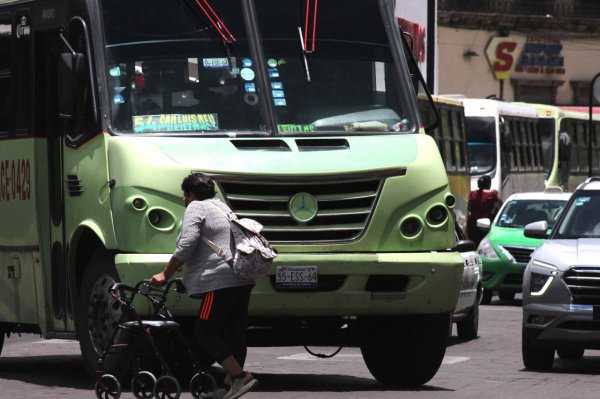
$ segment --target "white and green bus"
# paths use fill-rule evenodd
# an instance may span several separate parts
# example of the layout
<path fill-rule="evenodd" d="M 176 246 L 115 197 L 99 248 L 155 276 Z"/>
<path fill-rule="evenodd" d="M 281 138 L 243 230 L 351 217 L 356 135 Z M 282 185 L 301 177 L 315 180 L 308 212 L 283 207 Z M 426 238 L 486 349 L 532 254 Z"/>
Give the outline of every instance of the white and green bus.
<path fill-rule="evenodd" d="M 471 179 L 469 165 L 465 127 L 464 107 L 462 103 L 463 97 L 450 95 L 436 95 L 430 96 L 435 104 L 437 112 L 429 106 L 429 98 L 420 94 L 419 100 L 421 116 L 426 124 L 434 123 L 435 119 L 440 119 L 437 127 L 426 133 L 433 137 L 438 147 L 445 166 L 449 182 L 450 189 L 456 200 L 453 211 L 456 221 L 462 229 L 466 229 L 466 221 L 468 213 L 468 202 L 471 189 Z M 438 113 L 439 117 L 434 114 Z"/>
<path fill-rule="evenodd" d="M 547 186 L 559 186 L 565 191 L 572 191 L 589 176 L 589 127 L 590 121 L 588 112 L 566 109 L 557 106 L 538 104 L 532 104 L 538 111 L 540 122 L 540 130 L 548 130 L 544 135 L 553 134 L 552 150 L 554 154 L 554 161 L 551 168 L 547 174 Z M 592 114 L 592 122 L 594 134 L 592 142 L 592 175 L 597 176 L 600 172 L 600 149 L 598 145 L 600 132 L 600 115 Z"/>
<path fill-rule="evenodd" d="M 367 366 L 377 380 L 389 385 L 420 385 L 434 377 L 444 356 L 450 318 L 459 294 L 463 262 L 456 248 L 452 208 L 455 204 L 439 152 L 432 137 L 420 134 L 416 95 L 391 0 L 324 0 L 314 3 L 297 0 L 0 0 L 0 338 L 11 332 L 39 333 L 46 338 L 79 339 L 87 371 L 95 372 L 99 353 L 108 343 L 114 319 L 119 316 L 106 290 L 116 281 L 134 284 L 161 270 L 174 248 L 184 209 L 180 183 L 191 172 L 209 173 L 218 184 L 218 196 L 240 216 L 252 217 L 265 225 L 265 235 L 280 252 L 272 271 L 258 280 L 251 297 L 248 343 L 252 345 L 344 345 L 360 347 Z M 192 320 L 199 304 L 175 292 L 169 305 L 182 323 Z M 298 212 L 289 204 L 301 194 L 311 212 Z M 305 281 L 291 281 L 291 270 Z"/>
<path fill-rule="evenodd" d="M 545 191 L 545 172 L 554 163 L 552 146 L 547 145 L 553 143 L 555 133 L 539 129 L 539 118 L 536 110 L 532 105 L 505 102 L 493 99 L 480 99 L 464 98 L 465 125 L 471 178 L 471 189 L 477 189 L 477 180 L 483 175 L 490 175 L 493 188 L 499 191 L 503 199 L 516 192 Z"/>

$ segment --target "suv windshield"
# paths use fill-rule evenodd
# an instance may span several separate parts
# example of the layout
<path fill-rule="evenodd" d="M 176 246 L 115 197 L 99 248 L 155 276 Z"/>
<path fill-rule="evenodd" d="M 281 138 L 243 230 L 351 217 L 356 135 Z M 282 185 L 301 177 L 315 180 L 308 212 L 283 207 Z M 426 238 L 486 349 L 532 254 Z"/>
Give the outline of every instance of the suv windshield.
<path fill-rule="evenodd" d="M 102 0 L 106 44 L 107 72 L 113 129 L 118 133 L 221 132 L 267 132 L 272 129 L 266 115 L 274 115 L 276 128 L 281 133 L 309 133 L 314 131 L 379 132 L 412 132 L 416 130 L 416 119 L 409 114 L 415 112 L 401 93 L 400 73 L 393 61 L 390 42 L 381 19 L 380 0 L 348 0 L 341 6 L 339 1 L 321 0 L 308 9 L 304 0 L 263 0 L 255 2 L 256 22 L 245 18 L 241 0 L 127 0 Z M 250 43 L 247 33 L 257 29 L 262 38 L 262 48 L 257 50 Z M 262 60 L 254 59 L 260 53 Z"/>
<path fill-rule="evenodd" d="M 565 211 L 565 215 L 552 238 L 559 239 L 590 238 L 596 238 L 600 237 L 600 191 L 582 191 L 575 194 L 569 206 Z"/>
<path fill-rule="evenodd" d="M 513 200 L 508 202 L 504 207 L 498 219 L 497 225 L 500 227 L 517 228 L 521 228 L 530 223 L 538 221 L 547 221 L 550 229 L 554 226 L 559 216 L 567 201 L 565 200 L 551 200 L 538 199 L 534 200 Z"/>

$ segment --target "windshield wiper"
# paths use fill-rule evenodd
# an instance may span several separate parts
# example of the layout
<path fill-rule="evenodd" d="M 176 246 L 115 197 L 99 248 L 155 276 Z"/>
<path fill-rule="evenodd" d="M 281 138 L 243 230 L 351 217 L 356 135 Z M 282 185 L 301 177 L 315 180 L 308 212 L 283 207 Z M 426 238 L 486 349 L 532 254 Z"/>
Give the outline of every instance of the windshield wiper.
<path fill-rule="evenodd" d="M 219 16 L 209 4 L 208 0 L 195 0 L 196 3 L 219 34 L 226 44 L 230 44 L 236 42 L 236 39 Z"/>
<path fill-rule="evenodd" d="M 306 54 L 307 54 L 305 48 L 303 36 L 302 29 L 301 27 L 298 27 L 299 34 L 302 53 L 305 70 L 307 81 L 309 84 L 311 81 L 310 72 Z"/>
<path fill-rule="evenodd" d="M 298 27 L 299 34 L 306 76 L 307 76 L 307 82 L 311 82 L 310 72 L 307 59 L 307 54 L 313 54 L 316 48 L 316 32 L 318 8 L 318 0 L 314 1 L 312 20 L 312 33 L 310 39 L 308 34 L 311 21 L 310 14 L 311 12 L 312 0 L 306 0 L 305 26 L 304 33 L 302 32 L 302 28 Z M 311 48 L 308 48 L 309 44 Z"/>

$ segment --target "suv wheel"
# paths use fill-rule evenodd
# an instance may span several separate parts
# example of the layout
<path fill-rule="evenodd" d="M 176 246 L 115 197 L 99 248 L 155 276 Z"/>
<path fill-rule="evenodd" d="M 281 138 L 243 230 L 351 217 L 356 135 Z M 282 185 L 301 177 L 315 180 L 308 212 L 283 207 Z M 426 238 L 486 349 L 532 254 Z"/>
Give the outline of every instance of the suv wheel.
<path fill-rule="evenodd" d="M 515 296 L 516 293 L 512 291 L 499 291 L 498 295 L 500 300 L 505 301 L 510 301 L 514 300 Z"/>
<path fill-rule="evenodd" d="M 492 300 L 493 294 L 493 290 L 484 289 L 482 294 L 480 304 L 485 305 L 490 305 Z"/>
<path fill-rule="evenodd" d="M 524 365 L 528 370 L 543 371 L 551 370 L 554 360 L 554 348 L 545 347 L 536 345 L 532 340 L 527 337 L 523 327 L 522 336 L 522 356 Z"/>
<path fill-rule="evenodd" d="M 475 303 L 471 308 L 465 318 L 457 323 L 457 333 L 459 338 L 466 340 L 471 340 L 477 338 L 478 332 L 479 308 L 479 304 Z"/>
<path fill-rule="evenodd" d="M 581 348 L 560 348 L 562 349 L 557 349 L 557 355 L 562 359 L 578 360 L 582 358 L 585 350 Z"/>

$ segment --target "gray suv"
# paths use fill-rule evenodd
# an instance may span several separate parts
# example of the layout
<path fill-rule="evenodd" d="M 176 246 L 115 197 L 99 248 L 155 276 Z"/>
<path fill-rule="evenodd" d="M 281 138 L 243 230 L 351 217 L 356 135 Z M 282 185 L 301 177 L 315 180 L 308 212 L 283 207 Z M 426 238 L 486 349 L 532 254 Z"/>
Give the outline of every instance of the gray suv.
<path fill-rule="evenodd" d="M 560 358 L 579 359 L 583 356 L 585 349 L 600 349 L 600 178 L 589 178 L 578 187 L 564 209 L 553 231 L 548 231 L 548 224 L 544 221 L 533 222 L 525 227 L 524 235 L 534 238 L 549 238 L 533 253 L 524 273 L 522 290 L 523 301 L 522 355 L 525 368 L 535 370 L 549 370 L 553 364 L 555 351 Z"/>

